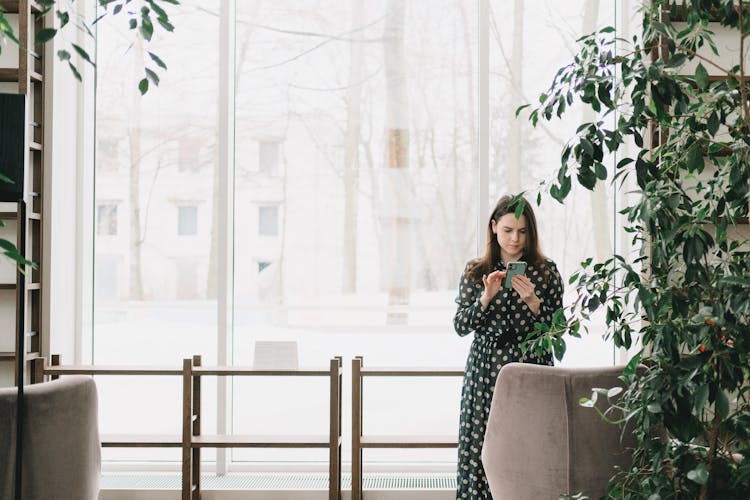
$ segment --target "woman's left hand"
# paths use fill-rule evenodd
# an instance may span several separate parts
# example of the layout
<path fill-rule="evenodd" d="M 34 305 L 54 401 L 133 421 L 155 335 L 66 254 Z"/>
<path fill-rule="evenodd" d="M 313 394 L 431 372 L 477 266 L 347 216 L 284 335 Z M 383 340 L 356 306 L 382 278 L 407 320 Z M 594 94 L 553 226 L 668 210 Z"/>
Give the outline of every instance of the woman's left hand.
<path fill-rule="evenodd" d="M 511 281 L 513 289 L 517 292 L 523 301 L 524 301 L 534 314 L 538 315 L 540 311 L 541 302 L 535 293 L 535 286 L 531 280 L 527 276 L 518 274 L 512 277 Z"/>

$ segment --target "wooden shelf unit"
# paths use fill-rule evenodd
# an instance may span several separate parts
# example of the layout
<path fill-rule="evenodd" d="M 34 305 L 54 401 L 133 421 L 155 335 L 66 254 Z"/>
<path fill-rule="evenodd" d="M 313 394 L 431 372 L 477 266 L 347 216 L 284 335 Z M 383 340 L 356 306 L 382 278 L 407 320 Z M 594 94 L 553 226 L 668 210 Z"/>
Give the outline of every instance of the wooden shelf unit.
<path fill-rule="evenodd" d="M 200 449 L 205 448 L 316 448 L 329 450 L 329 500 L 341 500 L 341 453 L 342 359 L 338 357 L 332 358 L 328 368 L 284 370 L 266 370 L 243 367 L 220 366 L 202 367 L 200 355 L 183 360 L 182 368 L 166 366 L 124 366 L 60 365 L 60 357 L 55 355 L 47 365 L 43 357 L 33 360 L 32 383 L 42 382 L 47 377 L 54 379 L 66 375 L 112 375 L 123 376 L 140 375 L 179 376 L 183 379 L 182 418 L 182 435 L 105 434 L 101 436 L 101 447 L 164 448 L 182 448 L 182 500 L 201 499 L 200 478 Z M 205 376 L 244 376 L 325 377 L 329 379 L 329 435 L 205 435 L 201 433 L 201 379 Z"/>
<path fill-rule="evenodd" d="M 691 8 L 690 7 L 684 8 L 675 1 L 673 5 L 667 4 L 661 13 L 663 19 L 667 21 L 680 23 L 687 22 L 687 17 Z M 650 146 L 652 150 L 661 143 L 665 141 L 666 134 L 662 131 L 653 126 L 653 122 L 649 125 L 651 142 Z M 727 80 L 730 76 L 721 74 L 719 75 L 708 75 L 709 84 Z M 735 225 L 750 225 L 750 217 L 740 217 L 735 219 Z M 733 151 L 729 148 L 724 148 L 713 156 L 722 157 L 730 156 Z M 746 75 L 740 78 L 742 85 L 750 85 L 750 75 Z M 695 77 L 691 74 L 681 74 L 676 76 L 689 80 Z M 656 61 L 660 57 L 655 50 L 652 54 L 652 60 Z M 658 44 L 664 46 L 665 42 L 663 36 L 660 36 Z M 708 21 L 713 22 L 716 27 L 717 18 L 713 18 Z M 748 202 L 748 211 L 750 216 L 750 202 Z M 734 8 L 739 12 L 739 6 Z"/>
<path fill-rule="evenodd" d="M 329 450 L 329 500 L 341 500 L 341 441 L 342 361 L 341 357 L 331 358 L 329 369 L 308 369 L 282 370 L 256 369 L 251 367 L 201 366 L 201 358 L 197 356 L 183 361 L 183 445 L 182 500 L 200 499 L 200 449 L 208 448 L 320 448 Z M 200 414 L 201 402 L 201 380 L 202 376 L 258 376 L 329 377 L 329 434 L 318 436 L 307 435 L 303 436 L 285 435 L 281 436 L 261 435 L 202 435 Z"/>
<path fill-rule="evenodd" d="M 24 353 L 20 352 L 21 346 L 17 344 L 13 357 L 2 355 L 3 360 L 14 360 L 17 377 L 20 372 L 20 364 L 44 353 L 44 344 L 46 340 L 42 331 L 42 295 L 44 291 L 41 268 L 42 264 L 43 183 L 45 139 L 45 92 L 44 77 L 48 68 L 48 62 L 45 56 L 45 46 L 35 46 L 34 41 L 37 33 L 41 31 L 50 16 L 43 15 L 41 6 L 33 0 L 0 0 L 0 4 L 6 14 L 18 14 L 18 68 L 0 68 L 0 82 L 17 83 L 17 94 L 25 96 L 24 151 L 23 177 L 20 183 L 25 210 L 21 210 L 20 203 L 16 203 L 16 210 L 5 208 L 0 214 L 0 219 L 5 221 L 16 220 L 18 232 L 15 244 L 19 249 L 24 248 L 23 256 L 37 264 L 37 269 L 26 269 L 26 275 L 17 272 L 16 284 L 6 283 L 0 284 L 0 290 L 16 290 L 15 309 L 16 339 L 20 338 L 21 332 L 25 332 Z"/>
<path fill-rule="evenodd" d="M 463 369 L 451 368 L 412 367 L 406 368 L 363 368 L 363 356 L 357 356 L 352 361 L 352 473 L 351 500 L 363 500 L 363 449 L 368 448 L 372 449 L 441 448 L 456 448 L 458 444 L 458 435 L 363 435 L 363 407 L 364 377 L 462 377 L 464 373 Z"/>

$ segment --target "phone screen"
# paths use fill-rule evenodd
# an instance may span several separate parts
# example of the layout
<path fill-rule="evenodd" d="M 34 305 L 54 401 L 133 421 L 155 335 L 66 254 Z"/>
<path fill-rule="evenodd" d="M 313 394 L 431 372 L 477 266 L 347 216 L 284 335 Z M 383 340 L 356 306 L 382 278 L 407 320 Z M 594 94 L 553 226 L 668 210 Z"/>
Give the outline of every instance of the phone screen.
<path fill-rule="evenodd" d="M 521 261 L 517 262 L 512 262 L 508 263 L 507 268 L 507 272 L 505 281 L 505 285 L 504 285 L 506 289 L 511 289 L 512 285 L 511 281 L 512 277 L 518 274 L 524 274 L 526 269 L 526 263 Z"/>

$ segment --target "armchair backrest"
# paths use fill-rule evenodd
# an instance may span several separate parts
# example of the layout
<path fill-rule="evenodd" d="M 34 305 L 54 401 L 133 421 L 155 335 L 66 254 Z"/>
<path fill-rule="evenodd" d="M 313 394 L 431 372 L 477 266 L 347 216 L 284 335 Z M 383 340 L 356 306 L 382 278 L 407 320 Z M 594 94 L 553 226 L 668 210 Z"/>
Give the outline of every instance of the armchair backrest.
<path fill-rule="evenodd" d="M 615 466 L 629 467 L 634 442 L 631 434 L 622 432 L 621 426 L 606 423 L 593 408 L 582 407 L 579 403 L 581 397 L 591 397 L 591 388 L 608 388 L 624 385 L 618 378 L 624 367 L 586 368 L 564 368 L 517 363 L 511 363 L 500 369 L 493 397 L 482 453 L 482 460 L 494 499 L 533 500 L 556 499 L 563 493 L 574 494 L 582 492 L 592 498 L 598 498 L 606 493 L 609 478 L 615 473 Z M 608 403 L 596 404 L 604 412 Z"/>
<path fill-rule="evenodd" d="M 22 491 L 24 500 L 61 500 L 65 499 L 96 500 L 98 496 L 101 458 L 98 424 L 98 406 L 95 382 L 91 378 L 82 376 L 67 376 L 55 381 L 29 385 L 24 388 L 23 429 L 23 484 Z M 16 433 L 16 412 L 17 388 L 0 388 L 0 498 L 14 498 L 14 484 Z"/>

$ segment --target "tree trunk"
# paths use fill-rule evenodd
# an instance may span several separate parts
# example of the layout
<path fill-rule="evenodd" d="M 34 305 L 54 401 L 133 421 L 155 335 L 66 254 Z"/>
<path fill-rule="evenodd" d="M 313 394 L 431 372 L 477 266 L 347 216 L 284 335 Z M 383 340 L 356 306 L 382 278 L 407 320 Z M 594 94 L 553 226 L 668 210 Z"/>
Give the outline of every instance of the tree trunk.
<path fill-rule="evenodd" d="M 389 305 L 402 306 L 408 304 L 410 293 L 410 269 L 411 265 L 410 242 L 411 234 L 407 178 L 409 157 L 408 100 L 406 82 L 406 72 L 403 41 L 405 12 L 405 2 L 401 0 L 389 0 L 385 19 L 384 36 L 384 53 L 386 88 L 386 121 L 385 125 L 386 153 L 382 189 L 383 233 L 385 253 L 383 263 L 386 267 L 386 275 Z M 388 324 L 404 324 L 409 316 L 405 311 L 395 310 L 388 313 L 387 320 Z"/>
<path fill-rule="evenodd" d="M 129 252 L 130 256 L 129 263 L 129 300 L 143 300 L 142 270 L 142 257 L 141 253 L 144 236 L 141 227 L 140 176 L 140 165 L 142 158 L 141 132 L 142 120 L 142 99 L 137 90 L 133 88 L 131 103 L 130 120 L 128 129 L 130 162 L 129 177 L 129 205 L 130 211 Z M 141 39 L 136 38 L 134 73 L 139 76 L 143 65 Z"/>
<path fill-rule="evenodd" d="M 596 256 L 598 261 L 602 261 L 608 258 L 612 254 L 612 250 L 610 238 L 609 219 L 610 212 L 607 206 L 607 196 L 605 183 L 598 180 L 590 196 L 590 202 L 592 218 L 592 228 L 594 239 Z M 587 34 L 595 31 L 599 12 L 599 0 L 586 0 L 584 7 L 584 12 L 582 28 L 582 34 Z M 597 118 L 595 112 L 588 107 L 585 107 L 582 113 L 582 123 L 591 122 L 595 122 Z"/>
<path fill-rule="evenodd" d="M 215 152 L 214 156 L 216 161 L 214 164 L 212 179 L 212 197 L 210 205 L 212 211 L 210 219 L 211 222 L 209 239 L 209 255 L 208 270 L 205 295 L 207 299 L 216 299 L 218 296 L 218 234 L 219 192 L 219 168 L 224 167 L 219 165 L 218 156 L 218 148 L 215 148 Z M 217 136 L 217 147 L 219 143 Z"/>
<path fill-rule="evenodd" d="M 511 95 L 509 101 L 508 117 L 509 123 L 509 139 L 507 147 L 508 154 L 507 161 L 507 178 L 508 194 L 518 194 L 521 190 L 522 143 L 524 124 L 523 120 L 516 120 L 515 111 L 522 103 L 522 98 L 520 91 L 523 87 L 523 45 L 524 23 L 524 9 L 523 0 L 514 0 L 513 21 L 513 40 L 511 60 L 511 72 L 510 76 L 511 82 Z"/>
<path fill-rule="evenodd" d="M 342 273 L 342 293 L 356 293 L 357 277 L 357 218 L 358 214 L 357 193 L 359 153 L 361 121 L 361 90 L 363 49 L 361 43 L 352 40 L 349 45 L 349 84 L 347 92 L 347 121 L 345 141 L 343 183 L 344 191 L 344 217 Z M 363 4 L 362 0 L 351 0 L 352 15 L 351 26 L 353 32 L 363 25 Z"/>

